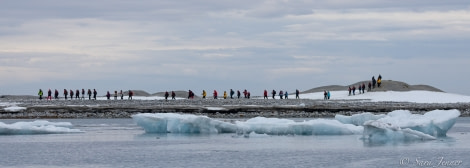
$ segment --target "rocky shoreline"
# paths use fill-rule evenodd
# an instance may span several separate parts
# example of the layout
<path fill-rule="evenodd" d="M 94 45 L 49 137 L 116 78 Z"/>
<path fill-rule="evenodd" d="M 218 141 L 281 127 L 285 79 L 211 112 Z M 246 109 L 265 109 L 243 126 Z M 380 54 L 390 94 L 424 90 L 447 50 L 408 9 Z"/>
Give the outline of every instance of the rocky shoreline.
<path fill-rule="evenodd" d="M 331 100 L 327 101 L 321 100 L 299 99 L 280 100 L 246 99 L 229 99 L 225 100 L 221 99 L 216 100 L 212 99 L 189 99 L 171 100 L 167 101 L 163 100 L 99 100 L 95 101 L 91 100 L 54 100 L 50 101 L 33 99 L 4 99 L 0 101 L 1 103 L 27 108 L 14 111 L 5 110 L 5 106 L 0 107 L 0 119 L 39 119 L 62 118 L 130 118 L 131 115 L 139 113 L 184 113 L 208 116 L 212 118 L 250 118 L 260 116 L 266 117 L 287 118 L 323 118 L 334 117 L 336 114 L 349 115 L 366 112 L 371 112 L 377 114 L 381 114 L 390 112 L 394 110 L 409 110 L 415 113 L 421 114 L 429 111 L 438 109 L 442 110 L 455 109 L 460 110 L 462 117 L 470 117 L 470 103 L 434 103 L 430 104 L 424 103 L 394 102 L 372 102 L 368 100 Z"/>

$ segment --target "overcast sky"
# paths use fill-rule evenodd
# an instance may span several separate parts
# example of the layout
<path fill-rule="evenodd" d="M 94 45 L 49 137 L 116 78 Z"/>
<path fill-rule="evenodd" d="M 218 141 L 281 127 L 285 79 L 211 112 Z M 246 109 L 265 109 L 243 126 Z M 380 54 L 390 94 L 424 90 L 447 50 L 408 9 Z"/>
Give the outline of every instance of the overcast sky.
<path fill-rule="evenodd" d="M 37 94 L 38 89 L 67 89 L 96 88 L 100 94 L 116 90 L 140 89 L 151 93 L 168 90 L 192 90 L 199 94 L 203 90 L 214 91 L 248 89 L 254 95 L 261 95 L 264 89 L 303 90 L 326 85 L 348 85 L 381 74 L 385 80 L 403 81 L 410 84 L 428 84 L 448 92 L 470 95 L 470 2 L 466 0 L 434 0 L 408 1 L 386 0 L 336 0 L 324 1 L 310 0 L 306 1 L 286 0 L 243 0 L 231 1 L 209 0 L 150 0 L 140 1 L 118 0 L 82 0 L 78 1 L 46 0 L 37 1 L 1 0 L 0 9 L 0 94 Z"/>

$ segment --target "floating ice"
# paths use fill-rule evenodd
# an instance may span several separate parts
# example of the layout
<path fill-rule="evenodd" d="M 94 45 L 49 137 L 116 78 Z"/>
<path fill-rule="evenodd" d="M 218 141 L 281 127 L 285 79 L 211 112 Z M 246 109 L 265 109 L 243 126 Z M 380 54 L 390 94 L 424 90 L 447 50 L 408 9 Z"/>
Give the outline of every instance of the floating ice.
<path fill-rule="evenodd" d="M 376 120 L 369 120 L 364 123 L 364 138 L 369 140 L 376 141 L 399 140 L 427 140 L 434 139 L 445 136 L 447 132 L 455 123 L 460 114 L 459 110 L 436 110 L 425 113 L 424 115 L 412 114 L 408 111 L 404 110 L 399 110 L 388 113 L 386 116 Z"/>
<path fill-rule="evenodd" d="M 370 141 L 377 142 L 398 141 L 423 140 L 432 140 L 436 139 L 436 138 L 430 135 L 417 131 L 407 128 L 403 129 L 395 125 L 378 121 L 370 120 L 371 121 L 366 121 L 364 124 L 364 129 L 363 138 Z"/>
<path fill-rule="evenodd" d="M 245 134 L 252 132 L 260 134 L 279 135 L 338 135 L 361 134 L 364 127 L 359 126 L 355 126 L 350 124 L 343 124 L 335 120 L 319 119 L 301 122 L 296 122 L 292 120 L 272 118 L 256 117 L 257 118 L 250 119 L 245 122 L 237 122 L 238 128 Z"/>
<path fill-rule="evenodd" d="M 423 115 L 416 114 L 412 114 L 408 111 L 404 110 L 397 110 L 387 114 L 387 117 L 382 118 L 377 120 L 378 121 L 386 123 L 390 123 L 397 126 L 401 128 L 409 128 L 413 130 L 419 131 L 426 134 L 437 137 L 442 136 L 446 136 L 447 131 L 452 128 L 460 114 L 459 110 L 436 110 L 428 112 Z"/>
<path fill-rule="evenodd" d="M 237 128 L 234 124 L 229 123 L 212 119 L 205 116 L 199 116 L 187 114 L 183 115 L 179 114 L 167 113 L 158 113 L 154 114 L 144 113 L 142 114 L 137 114 L 132 116 L 135 122 L 140 126 L 148 133 L 203 133 L 207 134 L 214 133 L 232 133 L 236 132 Z"/>
<path fill-rule="evenodd" d="M 52 122 L 41 120 L 36 120 L 38 121 L 28 122 L 18 122 L 11 124 L 6 124 L 2 122 L 0 122 L 0 135 L 6 135 L 27 134 L 48 134 L 69 133 L 78 133 L 83 132 L 78 129 L 72 129 L 72 124 L 68 122 Z"/>
<path fill-rule="evenodd" d="M 361 134 L 363 129 L 361 126 L 356 126 L 349 124 L 343 124 L 335 120 L 320 119 L 301 122 L 296 122 L 292 120 L 260 117 L 254 118 L 243 122 L 239 121 L 234 124 L 212 119 L 205 116 L 198 116 L 186 114 L 185 115 L 166 113 L 151 114 L 145 113 L 132 116 L 137 125 L 142 126 L 147 133 L 237 133 L 248 135 L 253 132 L 258 134 L 281 135 L 293 134 L 298 135 L 333 135 L 356 134 Z"/>
<path fill-rule="evenodd" d="M 426 140 L 435 139 L 441 136 L 446 136 L 447 131 L 455 124 L 456 120 L 461 113 L 457 110 L 437 110 L 429 112 L 423 115 L 411 114 L 409 111 L 400 110 L 391 112 L 386 115 L 374 115 L 370 113 L 366 113 L 350 116 L 335 116 L 336 120 L 322 119 L 317 119 L 301 122 L 285 119 L 258 117 L 250 119 L 246 121 L 237 121 L 233 124 L 209 118 L 205 116 L 200 116 L 185 114 L 160 113 L 154 114 L 148 114 L 148 113 L 133 115 L 134 121 L 148 133 L 236 133 L 248 136 L 254 133 L 258 134 L 277 135 L 340 135 L 363 134 L 364 139 L 375 141 L 390 140 Z"/>

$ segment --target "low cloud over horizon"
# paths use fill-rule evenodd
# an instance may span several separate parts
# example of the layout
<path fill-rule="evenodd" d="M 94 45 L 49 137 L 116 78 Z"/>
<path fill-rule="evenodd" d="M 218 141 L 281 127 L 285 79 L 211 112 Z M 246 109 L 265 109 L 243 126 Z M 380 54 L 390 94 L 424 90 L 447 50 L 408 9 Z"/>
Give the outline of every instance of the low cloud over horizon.
<path fill-rule="evenodd" d="M 261 95 L 264 89 L 305 90 L 326 85 L 347 85 L 381 75 L 387 80 L 403 81 L 410 84 L 427 84 L 448 92 L 470 95 L 469 80 L 464 74 L 469 74 L 470 52 L 470 3 L 460 0 L 440 1 L 436 0 L 417 2 L 379 0 L 375 1 L 348 1 L 342 0 L 320 1 L 194 1 L 126 1 L 122 0 L 104 1 L 71 1 L 48 0 L 31 2 L 5 1 L 0 8 L 0 54 L 0 94 L 36 94 L 38 89 L 68 89 L 95 88 L 101 92 L 118 90 L 141 89 L 151 93 L 168 90 L 211 90 L 248 89 L 255 95 Z"/>

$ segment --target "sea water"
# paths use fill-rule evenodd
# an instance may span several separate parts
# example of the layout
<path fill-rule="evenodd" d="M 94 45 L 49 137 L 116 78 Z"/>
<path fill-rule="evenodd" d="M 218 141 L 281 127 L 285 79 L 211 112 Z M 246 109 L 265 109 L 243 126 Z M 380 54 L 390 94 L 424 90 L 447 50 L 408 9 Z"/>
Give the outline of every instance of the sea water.
<path fill-rule="evenodd" d="M 47 120 L 51 122 L 69 122 L 73 124 L 73 128 L 84 132 L 80 133 L 26 135 L 0 135 L 0 167 L 136 167 L 470 167 L 470 118 L 460 117 L 452 129 L 447 133 L 447 137 L 440 137 L 436 140 L 403 142 L 393 142 L 379 143 L 362 140 L 362 135 L 311 135 L 307 136 L 297 135 L 280 135 L 251 134 L 247 137 L 238 135 L 234 133 L 220 134 L 148 134 L 131 119 L 69 119 Z M 0 122 L 9 123 L 33 120 L 0 120 Z M 310 119 L 298 119 L 301 121 Z"/>

